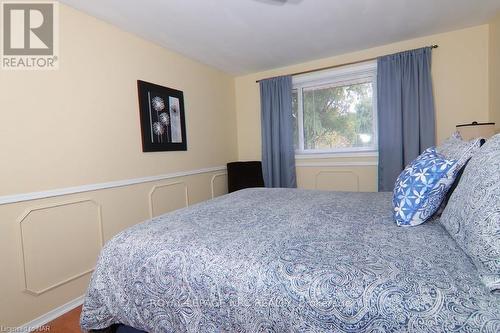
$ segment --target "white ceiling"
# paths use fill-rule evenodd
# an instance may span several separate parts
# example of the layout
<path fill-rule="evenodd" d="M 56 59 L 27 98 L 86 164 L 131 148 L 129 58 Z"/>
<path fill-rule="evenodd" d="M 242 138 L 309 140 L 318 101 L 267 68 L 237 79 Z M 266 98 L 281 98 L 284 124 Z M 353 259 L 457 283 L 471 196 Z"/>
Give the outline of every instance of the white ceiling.
<path fill-rule="evenodd" d="M 485 23 L 500 10 L 500 0 L 290 0 L 286 3 L 281 0 L 62 0 L 61 2 L 88 13 L 167 48 L 232 74 L 244 74 L 340 54 L 398 41 Z"/>

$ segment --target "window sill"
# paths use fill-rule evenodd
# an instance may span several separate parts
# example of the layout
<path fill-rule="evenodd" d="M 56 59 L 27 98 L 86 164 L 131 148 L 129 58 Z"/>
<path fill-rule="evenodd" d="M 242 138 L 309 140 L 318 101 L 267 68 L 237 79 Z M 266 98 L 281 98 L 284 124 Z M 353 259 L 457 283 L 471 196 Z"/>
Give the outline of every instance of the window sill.
<path fill-rule="evenodd" d="M 322 153 L 318 152 L 311 153 L 303 152 L 296 152 L 295 157 L 296 160 L 317 159 L 340 158 L 338 157 L 345 158 L 368 157 L 378 157 L 378 151 L 350 151 L 346 152 L 326 152 Z"/>

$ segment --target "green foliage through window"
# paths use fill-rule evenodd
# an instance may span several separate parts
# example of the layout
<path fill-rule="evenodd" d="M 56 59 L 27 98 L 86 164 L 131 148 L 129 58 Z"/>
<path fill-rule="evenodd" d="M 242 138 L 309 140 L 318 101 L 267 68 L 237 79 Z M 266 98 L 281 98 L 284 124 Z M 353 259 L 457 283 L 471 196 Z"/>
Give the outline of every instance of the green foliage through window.
<path fill-rule="evenodd" d="M 324 85 L 293 90 L 293 112 L 295 129 L 294 134 L 296 148 L 300 149 L 299 130 L 299 101 L 302 100 L 303 135 L 303 150 L 331 150 L 351 148 L 370 147 L 375 146 L 374 115 L 373 109 L 374 93 L 373 82 L 369 81 L 340 85 Z M 301 99 L 298 94 L 302 94 Z"/>

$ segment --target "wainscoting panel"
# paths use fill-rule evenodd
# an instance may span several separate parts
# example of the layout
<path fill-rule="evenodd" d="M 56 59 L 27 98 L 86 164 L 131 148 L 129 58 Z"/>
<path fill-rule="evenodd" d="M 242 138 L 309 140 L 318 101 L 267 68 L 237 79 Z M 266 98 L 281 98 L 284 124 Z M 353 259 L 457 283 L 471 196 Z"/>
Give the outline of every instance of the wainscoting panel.
<path fill-rule="evenodd" d="M 212 176 L 211 181 L 211 194 L 212 198 L 214 198 L 222 195 L 227 194 L 228 190 L 227 173 L 219 173 L 221 174 L 216 174 Z"/>
<path fill-rule="evenodd" d="M 127 179 L 116 182 L 84 185 L 76 187 L 32 193 L 18 194 L 0 199 L 0 251 L 2 258 L 2 282 L 0 286 L 0 327 L 27 327 L 30 323 L 43 324 L 44 318 L 50 318 L 58 308 L 84 294 L 103 243 L 126 228 L 158 215 L 204 201 L 227 192 L 227 177 L 224 166 L 135 179 Z"/>
<path fill-rule="evenodd" d="M 377 191 L 377 161 L 373 158 L 360 158 L 353 160 L 349 160 L 345 158 L 308 160 L 303 161 L 298 160 L 296 165 L 297 173 L 297 182 L 299 188 L 332 191 L 353 191 L 370 192 Z"/>
<path fill-rule="evenodd" d="M 359 186 L 359 176 L 351 171 L 339 171 L 334 170 L 330 171 L 321 171 L 316 174 L 315 179 L 315 189 L 320 190 L 330 190 L 343 191 L 358 192 L 360 187 Z"/>
<path fill-rule="evenodd" d="M 29 208 L 19 219 L 19 225 L 24 288 L 25 292 L 37 296 L 78 278 L 91 272 L 95 265 L 96 259 L 103 244 L 101 213 L 101 207 L 97 202 L 90 200 L 79 200 L 72 202 L 66 202 Z M 71 243 L 71 247 L 66 246 Z"/>
<path fill-rule="evenodd" d="M 184 182 L 176 182 L 174 183 L 155 185 L 149 194 L 150 212 L 150 216 L 151 218 L 182 208 L 189 206 L 189 197 L 187 184 Z"/>

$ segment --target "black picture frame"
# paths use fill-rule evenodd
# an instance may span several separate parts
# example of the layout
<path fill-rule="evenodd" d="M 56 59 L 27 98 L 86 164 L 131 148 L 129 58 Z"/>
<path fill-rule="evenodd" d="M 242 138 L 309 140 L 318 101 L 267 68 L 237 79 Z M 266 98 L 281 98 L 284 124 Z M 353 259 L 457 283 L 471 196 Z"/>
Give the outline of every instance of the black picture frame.
<path fill-rule="evenodd" d="M 178 151 L 187 151 L 184 99 L 182 91 L 139 80 L 137 80 L 142 142 L 143 152 Z"/>

